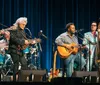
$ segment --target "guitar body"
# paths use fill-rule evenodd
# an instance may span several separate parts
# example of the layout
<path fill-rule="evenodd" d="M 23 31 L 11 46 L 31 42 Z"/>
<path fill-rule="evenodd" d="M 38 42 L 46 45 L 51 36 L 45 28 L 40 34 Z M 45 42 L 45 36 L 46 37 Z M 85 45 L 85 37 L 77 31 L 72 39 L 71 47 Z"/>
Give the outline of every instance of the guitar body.
<path fill-rule="evenodd" d="M 62 46 L 58 46 L 57 49 L 59 54 L 61 58 L 67 58 L 72 54 L 76 54 L 78 52 L 78 48 L 74 46 L 77 46 L 77 44 L 73 43 L 69 44 L 72 46 L 72 49 L 70 50 Z"/>
<path fill-rule="evenodd" d="M 22 46 L 21 49 L 24 50 L 30 45 L 26 45 L 26 44 Z"/>

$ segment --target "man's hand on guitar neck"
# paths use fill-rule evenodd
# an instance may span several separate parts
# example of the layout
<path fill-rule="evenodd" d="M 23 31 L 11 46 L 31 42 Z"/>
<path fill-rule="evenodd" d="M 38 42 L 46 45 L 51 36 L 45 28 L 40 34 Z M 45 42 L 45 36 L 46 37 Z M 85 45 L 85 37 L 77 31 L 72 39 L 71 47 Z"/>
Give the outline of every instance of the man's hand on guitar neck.
<path fill-rule="evenodd" d="M 32 40 L 31 43 L 32 44 L 36 44 L 37 43 L 36 40 Z"/>
<path fill-rule="evenodd" d="M 27 40 L 25 40 L 25 44 L 28 45 L 31 43 Z"/>
<path fill-rule="evenodd" d="M 30 40 L 25 40 L 25 44 L 27 45 L 31 44 L 35 44 L 37 42 L 35 40 L 29 41 Z"/>
<path fill-rule="evenodd" d="M 25 40 L 25 43 L 26 45 L 31 44 L 35 44 L 41 42 L 41 39 L 28 39 L 30 40 Z"/>
<path fill-rule="evenodd" d="M 41 39 L 27 39 L 29 40 L 25 40 L 25 42 L 23 46 L 22 45 L 21 50 L 26 49 L 26 47 L 27 47 L 31 44 L 32 45 L 38 43 L 42 42 L 41 41 Z"/>

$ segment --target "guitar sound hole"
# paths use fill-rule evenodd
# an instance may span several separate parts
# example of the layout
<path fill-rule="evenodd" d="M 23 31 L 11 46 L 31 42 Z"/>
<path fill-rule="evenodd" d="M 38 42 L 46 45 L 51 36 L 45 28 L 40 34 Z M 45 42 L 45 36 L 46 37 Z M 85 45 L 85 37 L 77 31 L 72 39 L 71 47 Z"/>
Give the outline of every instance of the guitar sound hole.
<path fill-rule="evenodd" d="M 71 48 L 74 49 L 73 45 Z"/>

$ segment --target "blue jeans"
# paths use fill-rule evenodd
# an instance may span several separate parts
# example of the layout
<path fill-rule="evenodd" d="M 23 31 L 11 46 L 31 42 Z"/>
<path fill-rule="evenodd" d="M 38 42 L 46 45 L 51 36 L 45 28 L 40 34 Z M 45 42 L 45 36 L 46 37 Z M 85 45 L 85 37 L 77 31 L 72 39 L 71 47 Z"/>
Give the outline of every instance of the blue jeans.
<path fill-rule="evenodd" d="M 66 66 L 66 71 L 67 77 L 71 77 L 74 70 L 74 62 L 77 62 L 80 68 L 80 69 L 84 68 L 84 67 L 86 63 L 84 57 L 80 55 L 79 51 L 76 55 L 71 54 L 68 58 L 64 60 L 64 62 Z"/>

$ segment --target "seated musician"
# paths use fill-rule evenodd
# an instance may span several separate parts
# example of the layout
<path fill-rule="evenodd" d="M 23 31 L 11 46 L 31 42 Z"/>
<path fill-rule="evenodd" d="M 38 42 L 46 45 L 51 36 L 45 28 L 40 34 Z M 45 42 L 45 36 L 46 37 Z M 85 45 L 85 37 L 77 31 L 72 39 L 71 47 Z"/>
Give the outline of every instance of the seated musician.
<path fill-rule="evenodd" d="M 80 56 L 80 53 L 78 48 L 76 47 L 76 50 L 74 49 L 74 46 L 79 46 L 77 45 L 79 44 L 78 41 L 77 36 L 75 36 L 75 30 L 76 32 L 74 23 L 69 23 L 66 25 L 66 29 L 67 31 L 61 34 L 56 38 L 55 43 L 56 43 L 58 47 L 57 50 L 58 48 L 58 53 L 59 53 L 61 58 L 64 60 L 64 64 L 66 69 L 66 73 L 67 75 L 65 76 L 70 77 L 71 77 L 74 70 L 73 71 L 74 63 L 75 62 L 77 62 L 80 68 L 81 71 L 84 67 L 86 63 L 84 57 Z M 75 51 L 77 51 L 75 53 L 74 55 L 74 51 Z M 76 45 L 71 44 L 73 43 Z M 61 49 L 64 48 L 63 50 Z M 65 49 L 66 47 L 66 51 Z"/>

